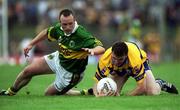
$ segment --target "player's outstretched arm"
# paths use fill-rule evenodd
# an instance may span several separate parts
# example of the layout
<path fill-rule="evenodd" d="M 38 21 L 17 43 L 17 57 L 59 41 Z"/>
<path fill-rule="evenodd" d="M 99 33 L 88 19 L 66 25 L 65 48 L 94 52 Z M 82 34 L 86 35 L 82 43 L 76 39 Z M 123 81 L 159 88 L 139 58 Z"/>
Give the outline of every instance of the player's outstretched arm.
<path fill-rule="evenodd" d="M 85 51 L 86 51 L 91 55 L 99 55 L 104 53 L 105 51 L 105 50 L 102 46 L 98 46 L 96 47 L 91 49 L 89 48 L 81 48 Z"/>
<path fill-rule="evenodd" d="M 42 30 L 31 42 L 27 45 L 28 46 L 24 48 L 24 53 L 25 57 L 27 57 L 29 52 L 32 48 L 34 45 L 35 45 L 39 42 L 46 39 L 47 37 L 47 29 Z"/>

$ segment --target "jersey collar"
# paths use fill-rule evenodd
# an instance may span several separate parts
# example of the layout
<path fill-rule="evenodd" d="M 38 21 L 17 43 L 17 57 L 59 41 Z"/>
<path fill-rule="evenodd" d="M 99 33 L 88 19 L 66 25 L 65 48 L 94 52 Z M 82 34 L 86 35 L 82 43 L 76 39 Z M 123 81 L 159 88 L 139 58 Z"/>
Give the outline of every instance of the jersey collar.
<path fill-rule="evenodd" d="M 69 36 L 75 32 L 79 26 L 77 22 L 78 21 L 75 21 L 75 25 L 73 30 L 71 34 L 68 34 L 64 33 L 65 36 Z M 60 27 L 61 30 L 64 30 L 62 29 L 64 28 Z"/>

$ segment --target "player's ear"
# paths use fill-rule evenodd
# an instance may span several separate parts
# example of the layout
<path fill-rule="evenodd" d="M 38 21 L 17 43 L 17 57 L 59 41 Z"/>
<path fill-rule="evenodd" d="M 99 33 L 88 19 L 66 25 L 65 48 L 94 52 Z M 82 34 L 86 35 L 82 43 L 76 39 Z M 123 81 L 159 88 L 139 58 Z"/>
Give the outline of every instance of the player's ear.
<path fill-rule="evenodd" d="M 59 21 L 61 24 L 61 16 L 59 14 Z"/>

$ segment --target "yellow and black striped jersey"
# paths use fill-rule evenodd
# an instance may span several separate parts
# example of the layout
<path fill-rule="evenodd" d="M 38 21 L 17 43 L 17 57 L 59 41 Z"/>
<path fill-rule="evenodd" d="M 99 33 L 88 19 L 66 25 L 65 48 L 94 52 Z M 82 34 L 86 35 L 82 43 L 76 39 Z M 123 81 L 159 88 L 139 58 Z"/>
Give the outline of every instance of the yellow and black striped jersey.
<path fill-rule="evenodd" d="M 118 74 L 120 76 L 124 76 L 122 75 L 127 74 L 133 77 L 139 83 L 143 80 L 145 76 L 144 71 L 144 67 L 143 63 L 147 60 L 147 56 L 145 52 L 137 47 L 137 45 L 133 43 L 127 42 L 125 42 L 128 47 L 128 56 L 126 60 L 124 61 L 122 65 L 118 67 L 112 64 L 111 57 L 112 51 L 112 47 L 106 50 L 106 51 L 101 57 L 98 64 L 96 72 L 94 79 L 98 81 L 103 78 L 108 76 L 109 74 L 114 73 Z"/>

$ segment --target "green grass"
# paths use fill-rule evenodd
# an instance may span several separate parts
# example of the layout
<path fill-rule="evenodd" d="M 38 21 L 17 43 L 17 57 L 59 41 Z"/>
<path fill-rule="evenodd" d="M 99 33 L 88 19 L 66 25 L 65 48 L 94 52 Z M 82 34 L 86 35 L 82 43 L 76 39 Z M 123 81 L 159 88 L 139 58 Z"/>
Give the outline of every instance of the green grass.
<path fill-rule="evenodd" d="M 41 76 L 34 77 L 27 87 L 23 88 L 16 96 L 10 97 L 0 96 L 0 110 L 133 110 L 178 110 L 180 107 L 180 99 L 179 95 L 174 95 L 162 92 L 162 94 L 158 96 L 125 96 L 125 95 L 118 97 L 110 97 L 96 98 L 93 96 L 44 96 L 44 91 L 48 85 L 52 83 L 54 79 L 54 75 L 47 75 Z M 163 63 L 165 64 L 152 65 L 152 69 L 156 77 L 160 77 L 168 81 L 174 83 L 180 90 L 180 63 Z M 0 67 L 0 89 L 7 89 L 13 82 L 18 73 L 24 68 L 20 66 L 12 66 L 4 65 Z M 92 78 L 94 74 L 96 65 L 89 65 L 85 73 L 85 77 L 79 85 L 77 85 L 76 89 L 88 88 L 92 86 L 94 82 Z M 123 89 L 122 94 L 124 94 L 133 89 L 135 85 L 135 81 L 131 78 L 127 83 Z M 30 91 L 29 95 L 26 94 L 26 91 Z"/>

